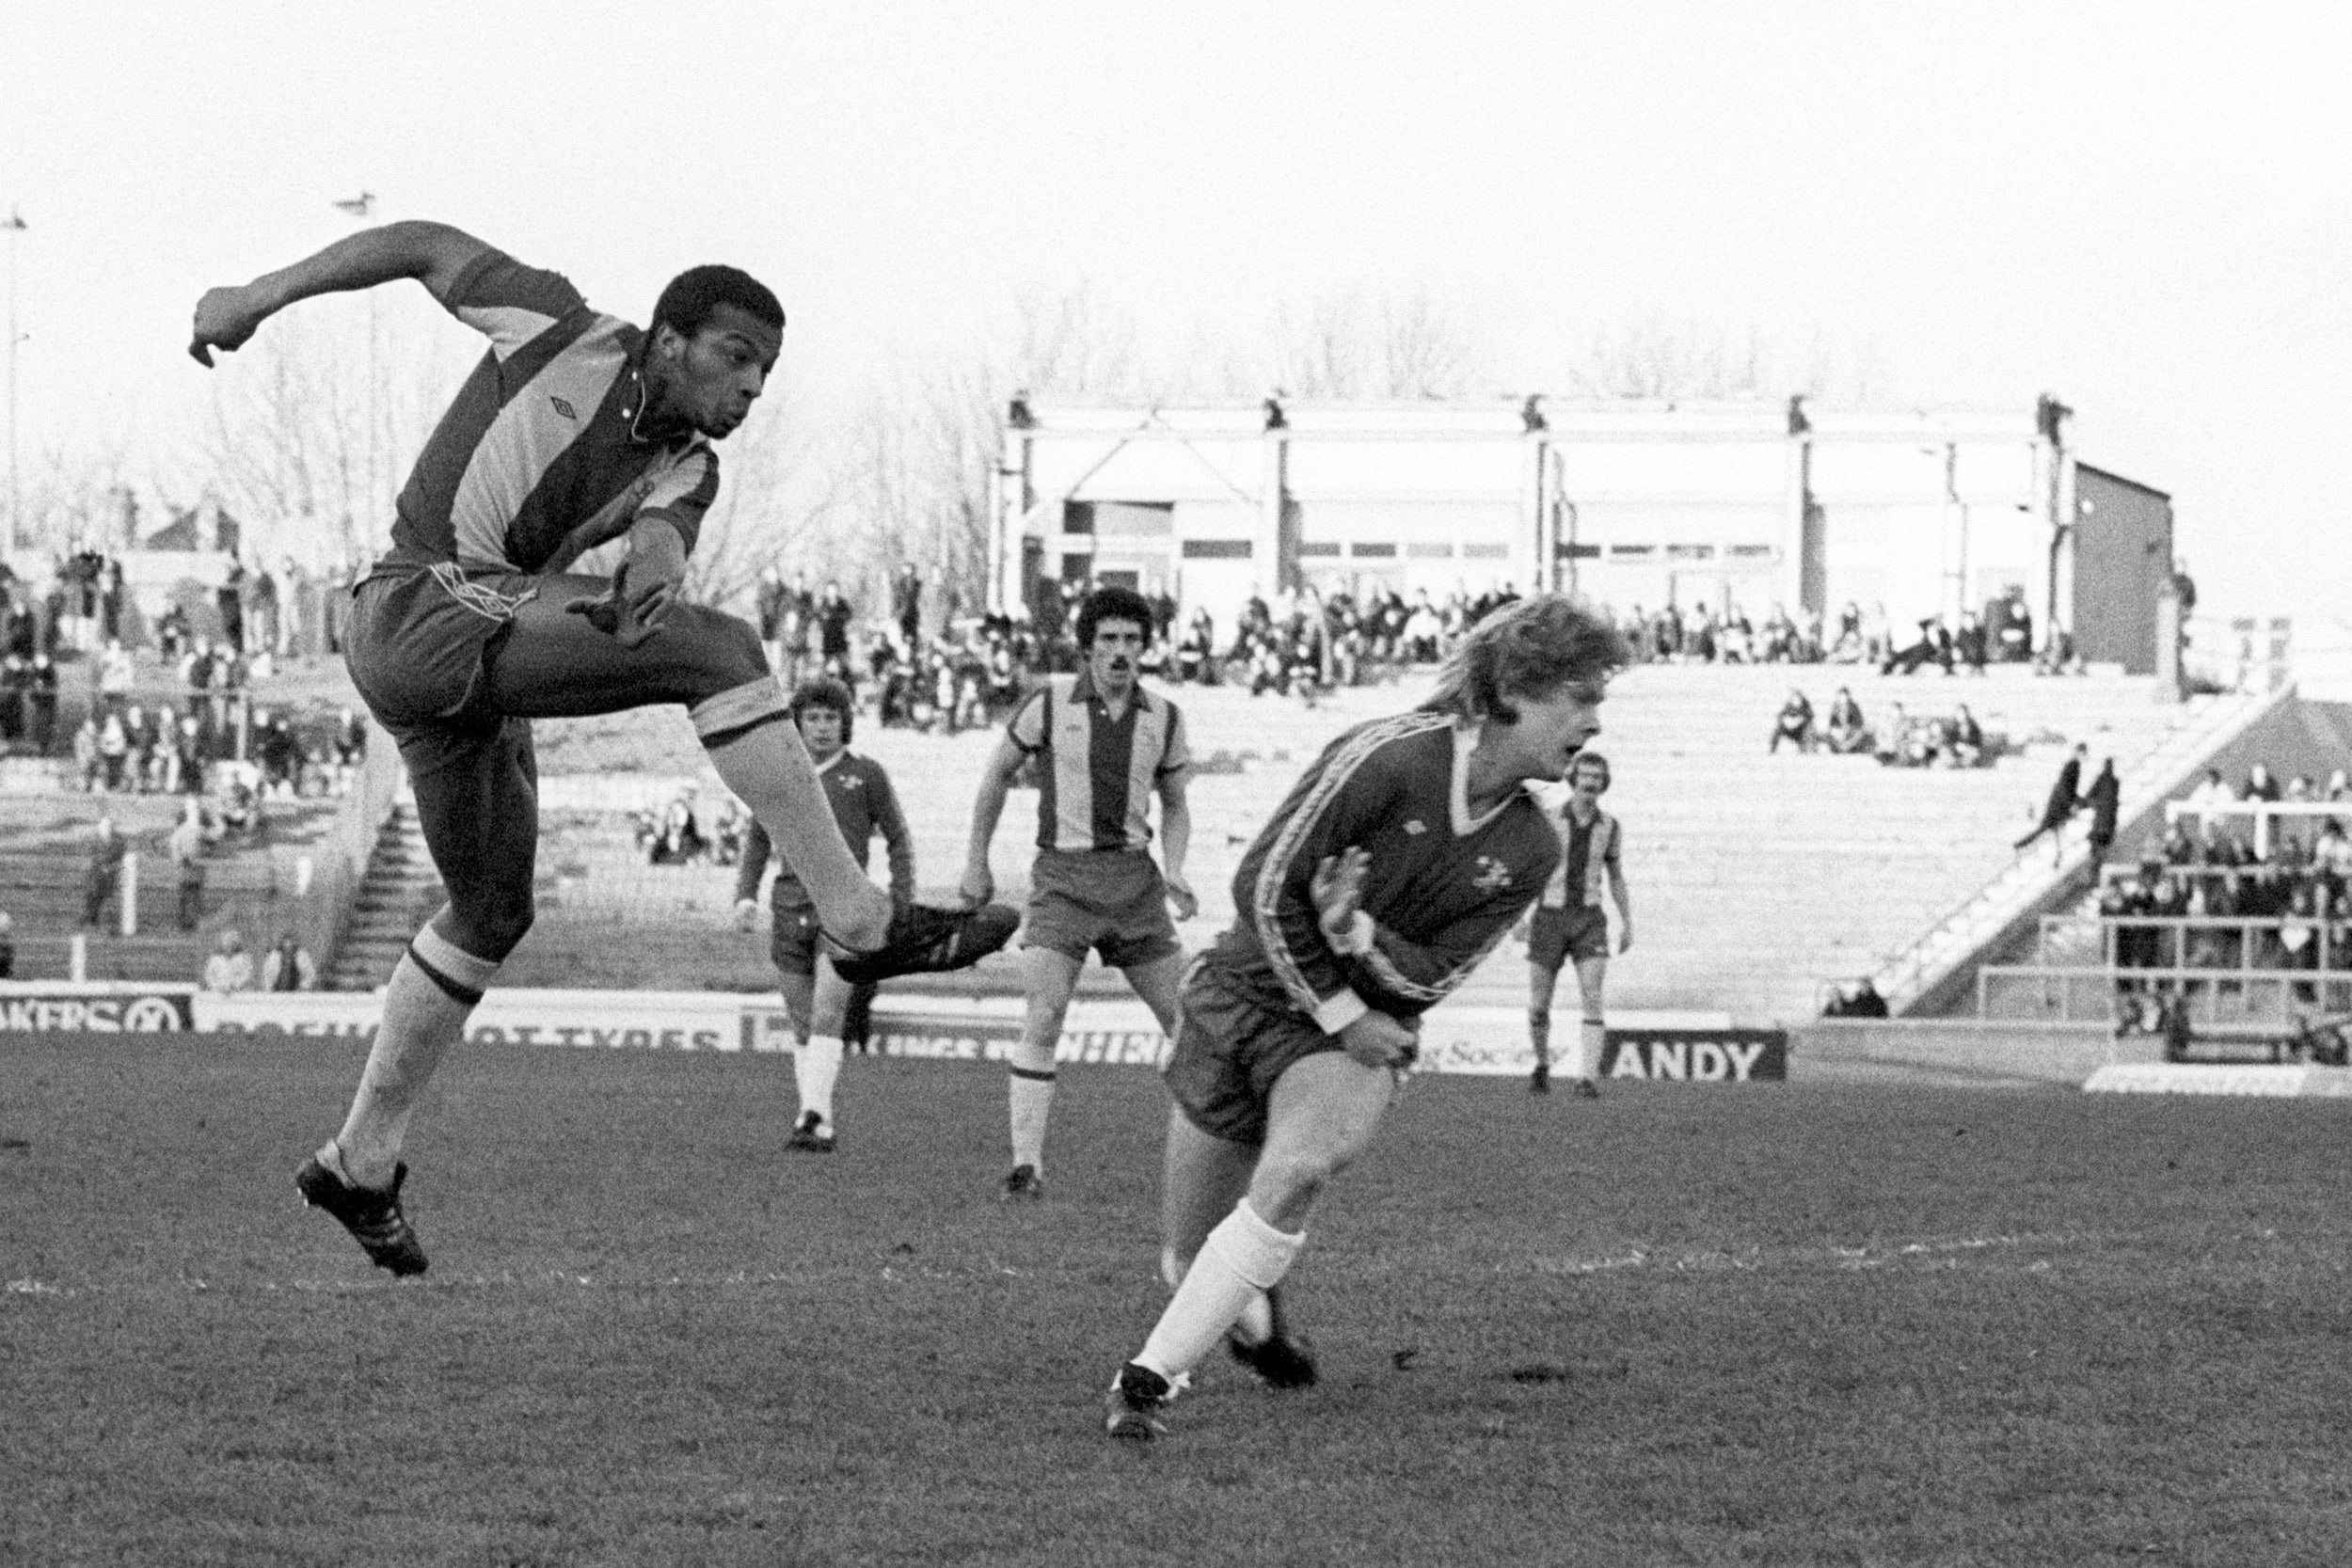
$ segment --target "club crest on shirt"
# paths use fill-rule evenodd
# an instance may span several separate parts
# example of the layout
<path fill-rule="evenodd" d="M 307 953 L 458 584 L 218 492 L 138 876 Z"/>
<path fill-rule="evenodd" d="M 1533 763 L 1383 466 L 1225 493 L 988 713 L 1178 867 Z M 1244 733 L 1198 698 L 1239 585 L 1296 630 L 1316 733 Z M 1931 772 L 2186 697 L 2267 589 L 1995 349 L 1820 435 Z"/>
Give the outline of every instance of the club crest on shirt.
<path fill-rule="evenodd" d="M 1490 892 L 1508 888 L 1514 884 L 1508 867 L 1492 855 L 1481 854 L 1476 859 L 1477 873 L 1473 879 L 1473 885 L 1482 891 Z"/>
<path fill-rule="evenodd" d="M 1406 819 L 1403 825 L 1403 831 L 1409 836 L 1419 836 L 1428 832 L 1425 823 L 1417 817 Z"/>

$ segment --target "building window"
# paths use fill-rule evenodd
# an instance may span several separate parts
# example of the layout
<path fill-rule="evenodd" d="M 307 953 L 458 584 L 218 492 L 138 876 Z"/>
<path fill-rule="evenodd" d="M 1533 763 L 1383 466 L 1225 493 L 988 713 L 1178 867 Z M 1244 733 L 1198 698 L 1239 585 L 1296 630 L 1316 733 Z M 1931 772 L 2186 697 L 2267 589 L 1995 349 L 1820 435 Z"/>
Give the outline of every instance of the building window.
<path fill-rule="evenodd" d="M 1749 560 L 1771 559 L 1777 555 L 1777 547 L 1768 544 L 1749 544 L 1729 546 L 1727 553 L 1733 558 Z"/>
<path fill-rule="evenodd" d="M 1500 560 L 1508 559 L 1512 551 L 1508 544 L 1473 543 L 1463 545 L 1461 553 L 1465 559 L 1481 560 Z"/>
<path fill-rule="evenodd" d="M 1095 525 L 1093 502 L 1069 500 L 1063 503 L 1063 532 L 1073 534 L 1093 534 Z"/>
<path fill-rule="evenodd" d="M 1407 545 L 1406 551 L 1408 559 L 1451 559 L 1454 553 L 1454 546 L 1449 542 L 1414 542 Z"/>
<path fill-rule="evenodd" d="M 1716 548 L 1711 545 L 1667 545 L 1666 549 L 1667 559 L 1677 561 L 1708 561 L 1715 558 Z"/>
<path fill-rule="evenodd" d="M 1609 546 L 1609 555 L 1613 560 L 1627 561 L 1633 560 L 1647 560 L 1654 555 L 1656 546 L 1648 544 L 1613 544 Z"/>
<path fill-rule="evenodd" d="M 1249 559 L 1252 553 L 1251 541 L 1245 539 L 1187 539 L 1181 543 L 1181 557 L 1186 560 L 1222 560 Z"/>
<path fill-rule="evenodd" d="M 1354 559 L 1393 559 L 1397 554 L 1396 545 L 1392 542 L 1381 543 L 1358 543 L 1351 546 L 1350 553 Z"/>
<path fill-rule="evenodd" d="M 1298 546 L 1298 552 L 1301 557 L 1338 557 L 1342 551 L 1338 541 L 1301 541 Z"/>

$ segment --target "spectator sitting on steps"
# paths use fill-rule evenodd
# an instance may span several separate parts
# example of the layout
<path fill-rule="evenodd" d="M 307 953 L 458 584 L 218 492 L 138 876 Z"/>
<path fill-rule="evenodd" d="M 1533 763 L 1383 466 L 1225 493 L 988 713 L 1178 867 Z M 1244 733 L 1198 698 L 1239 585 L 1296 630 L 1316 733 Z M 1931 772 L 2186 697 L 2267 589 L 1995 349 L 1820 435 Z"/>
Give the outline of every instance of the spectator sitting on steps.
<path fill-rule="evenodd" d="M 1833 753 L 1848 754 L 1867 750 L 1871 742 L 1870 732 L 1857 703 L 1847 687 L 1840 687 L 1832 704 L 1826 725 L 1826 745 Z"/>
<path fill-rule="evenodd" d="M 1768 747 L 1768 754 L 1776 752 L 1779 745 L 1785 740 L 1791 742 L 1800 752 L 1811 752 L 1815 746 L 1814 713 L 1811 704 L 1801 689 L 1792 688 L 1778 713 L 1774 729 Z"/>

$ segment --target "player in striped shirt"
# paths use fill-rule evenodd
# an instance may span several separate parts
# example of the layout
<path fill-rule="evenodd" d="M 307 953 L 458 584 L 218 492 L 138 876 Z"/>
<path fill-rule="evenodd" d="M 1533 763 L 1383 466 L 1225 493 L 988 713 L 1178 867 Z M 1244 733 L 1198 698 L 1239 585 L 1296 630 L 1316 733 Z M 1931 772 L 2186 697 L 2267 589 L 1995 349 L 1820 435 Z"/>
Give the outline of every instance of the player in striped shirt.
<path fill-rule="evenodd" d="M 1165 1157 L 1163 1276 L 1175 1291 L 1140 1351 L 1118 1373 L 1106 1401 L 1110 1435 L 1147 1442 L 1163 1433 L 1162 1408 L 1219 1338 L 1269 1386 L 1298 1387 L 1315 1381 L 1315 1363 L 1282 1321 L 1276 1289 L 1303 1244 L 1305 1221 L 1327 1183 L 1367 1148 L 1414 1058 L 1419 1016 L 1457 987 L 1516 923 L 1556 867 L 1562 845 L 1526 784 L 1562 778 L 1597 726 L 1606 680 L 1630 655 L 1609 622 L 1563 595 L 1541 595 L 1495 610 L 1462 641 L 1422 709 L 1353 728 L 1330 744 L 1295 787 L 1246 855 L 1232 883 L 1237 919 L 1186 975 L 1180 1032 L 1164 1075 L 1173 1100 Z"/>
<path fill-rule="evenodd" d="M 1581 752 L 1570 771 L 1568 797 L 1550 816 L 1565 847 L 1561 863 L 1549 880 L 1529 925 L 1530 1036 L 1535 1060 L 1530 1089 L 1548 1094 L 1550 1081 L 1549 1024 L 1551 1005 L 1562 963 L 1573 962 L 1582 1006 L 1577 1044 L 1568 1056 L 1568 1076 L 1578 1095 L 1594 1099 L 1605 1039 L 1604 985 L 1610 948 L 1608 922 L 1602 904 L 1604 882 L 1618 910 L 1618 952 L 1629 950 L 1633 938 L 1629 895 L 1621 865 L 1622 832 L 1616 819 L 1597 803 L 1611 783 L 1610 764 L 1597 752 Z"/>
<path fill-rule="evenodd" d="M 1199 906 L 1183 872 L 1191 832 L 1185 789 L 1192 765 L 1181 711 L 1168 699 L 1140 686 L 1139 668 L 1154 625 L 1150 604 L 1131 589 L 1105 585 L 1082 600 L 1074 626 L 1086 665 L 1077 675 L 1052 675 L 1013 715 L 977 791 L 962 896 L 980 905 L 994 895 L 990 850 L 1012 779 L 1034 758 L 1041 777 L 1038 844 L 1024 937 L 1025 1019 L 1009 1065 L 1008 1087 L 1012 1168 L 1001 1190 L 1009 1201 L 1042 1196 L 1045 1133 L 1056 1084 L 1056 1051 L 1077 978 L 1090 950 L 1120 969 L 1172 1038 L 1184 958 L 1168 909 L 1188 919 Z M 1152 859 L 1148 804 L 1160 800 L 1164 869 Z"/>
<path fill-rule="evenodd" d="M 780 355 L 785 312 L 770 290 L 735 267 L 697 266 L 663 289 L 647 331 L 591 309 L 572 285 L 445 225 L 405 221 L 354 235 L 249 284 L 209 290 L 197 304 L 189 352 L 202 364 L 243 344 L 276 312 L 310 296 L 413 278 L 490 345 L 421 451 L 398 501 L 391 547 L 356 589 L 344 648 L 355 684 L 402 751 L 427 845 L 451 897 L 413 940 L 391 978 L 367 1067 L 342 1131 L 298 1170 L 298 1190 L 347 1227 L 374 1263 L 401 1275 L 422 1272 L 427 1259 L 400 1207 L 401 1150 L 418 1097 L 532 919 L 537 796 L 530 720 L 683 704 L 719 775 L 764 825 L 811 895 L 850 981 L 969 963 L 1010 934 L 1009 912 L 900 907 L 867 880 L 841 837 L 754 627 L 682 595 L 686 561 L 718 485 L 717 440 L 745 420 Z M 588 573 L 589 553 L 608 545 L 622 559 L 608 578 Z"/>

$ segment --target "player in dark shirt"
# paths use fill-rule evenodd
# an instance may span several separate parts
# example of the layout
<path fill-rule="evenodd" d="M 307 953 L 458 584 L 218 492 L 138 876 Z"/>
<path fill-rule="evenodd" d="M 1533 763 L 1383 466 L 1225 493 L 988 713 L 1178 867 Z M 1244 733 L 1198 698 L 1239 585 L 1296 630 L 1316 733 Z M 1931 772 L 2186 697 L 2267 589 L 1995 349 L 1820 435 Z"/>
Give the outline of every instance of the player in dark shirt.
<path fill-rule="evenodd" d="M 189 352 L 202 364 L 245 343 L 272 315 L 304 298 L 411 278 L 490 344 L 421 452 L 398 500 L 391 549 L 356 589 L 345 650 L 355 685 L 401 748 L 429 849 L 451 899 L 415 937 L 392 975 L 368 1065 L 343 1129 L 296 1173 L 303 1197 L 344 1223 L 376 1264 L 401 1275 L 422 1272 L 427 1260 L 400 1207 L 401 1151 L 417 1098 L 532 920 L 538 799 L 530 719 L 603 714 L 656 704 L 683 704 L 720 777 L 765 826 L 807 889 L 850 982 L 969 963 L 1009 938 L 1013 912 L 898 906 L 867 880 L 843 842 L 754 627 L 682 595 L 686 562 L 718 483 L 716 441 L 746 419 L 780 353 L 785 312 L 768 288 L 731 266 L 694 267 L 663 289 L 647 331 L 591 309 L 571 284 L 445 225 L 406 221 L 362 232 L 248 284 L 210 290 L 198 301 Z M 576 570 L 584 553 L 608 545 L 627 554 L 609 578 Z"/>
<path fill-rule="evenodd" d="M 1275 1290 L 1304 1241 L 1304 1223 L 1326 1184 L 1367 1148 L 1414 1060 L 1419 1015 L 1458 987 L 1540 893 L 1561 856 L 1561 841 L 1525 784 L 1562 777 L 1597 725 L 1606 679 L 1630 657 L 1609 623 L 1563 595 L 1520 600 L 1491 614 L 1462 641 L 1423 709 L 1359 726 L 1336 738 L 1299 781 L 1246 855 L 1232 884 L 1237 919 L 1188 974 L 1178 1037 L 1165 1074 L 1172 1098 L 1165 1164 L 1163 1275 L 1175 1292 L 1142 1349 L 1118 1373 L 1106 1401 L 1110 1435 L 1148 1441 L 1165 1430 L 1160 1411 L 1202 1356 L 1224 1338 L 1239 1360 L 1273 1387 L 1312 1384 L 1314 1362 L 1283 1323 Z"/>
<path fill-rule="evenodd" d="M 838 1146 L 832 1097 L 845 1051 L 845 1026 L 854 989 L 840 978 L 819 943 L 819 925 L 814 906 L 789 865 L 780 861 L 771 888 L 771 956 L 779 971 L 781 993 L 797 1037 L 794 1066 L 801 1108 L 786 1147 L 803 1152 L 833 1153 Z M 888 774 L 880 763 L 847 750 L 854 721 L 853 699 L 843 683 L 827 675 L 804 683 L 793 693 L 792 711 L 845 841 L 863 869 L 874 836 L 884 839 L 892 896 L 900 902 L 913 899 L 915 875 L 912 835 Z M 737 869 L 738 925 L 749 930 L 756 918 L 756 895 L 771 853 L 767 831 L 753 823 Z"/>

